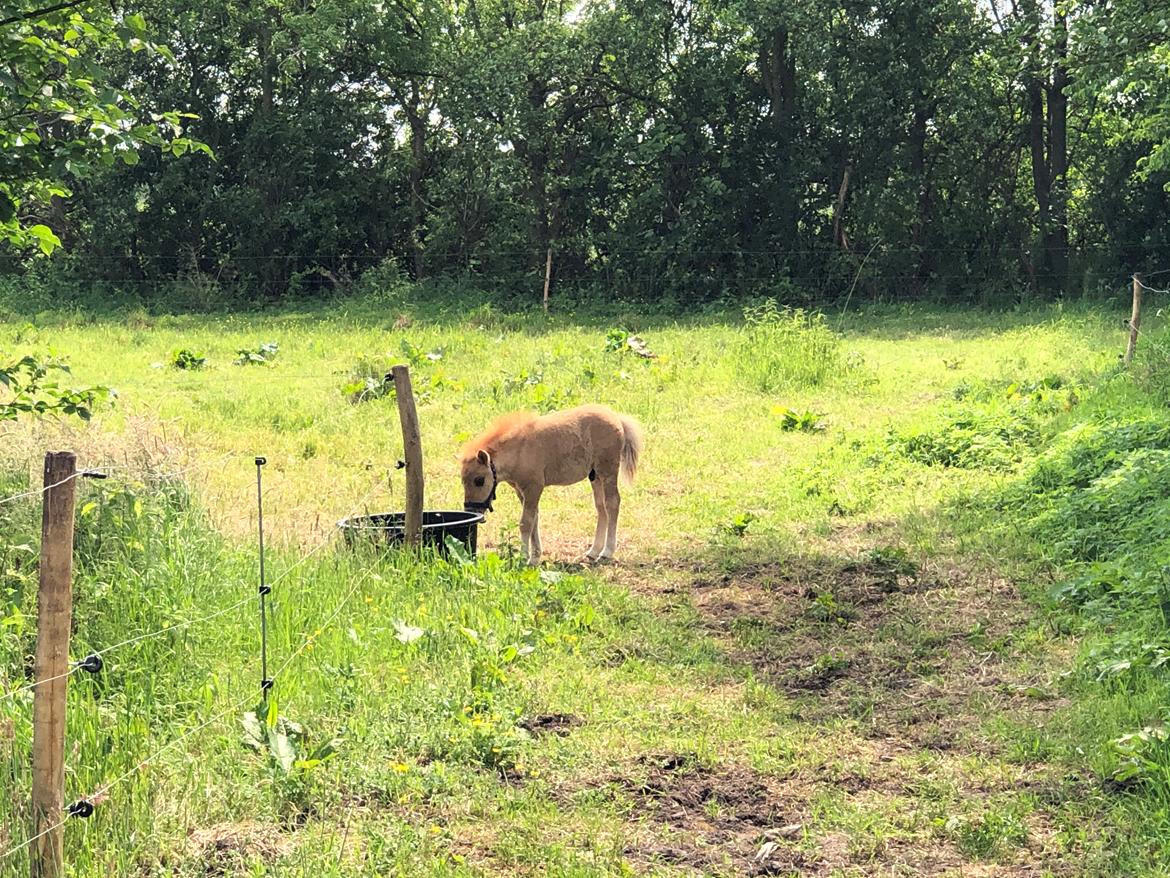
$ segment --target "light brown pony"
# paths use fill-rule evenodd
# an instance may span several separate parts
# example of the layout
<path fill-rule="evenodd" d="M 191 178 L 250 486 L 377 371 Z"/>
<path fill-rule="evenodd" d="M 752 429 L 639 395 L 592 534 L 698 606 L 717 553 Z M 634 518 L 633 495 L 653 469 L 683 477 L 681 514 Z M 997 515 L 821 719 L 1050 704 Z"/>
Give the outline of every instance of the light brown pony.
<path fill-rule="evenodd" d="M 547 486 L 573 484 L 588 478 L 591 482 L 598 519 L 593 544 L 585 557 L 590 561 L 612 558 L 616 547 L 616 529 L 621 500 L 618 485 L 619 472 L 630 482 L 635 476 L 643 441 L 641 429 L 633 419 L 600 405 L 589 405 L 541 416 L 521 411 L 500 417 L 481 435 L 467 444 L 462 454 L 462 480 L 467 511 L 491 511 L 499 483 L 511 484 L 519 496 L 523 507 L 520 525 L 521 547 L 530 565 L 540 564 L 541 554 L 538 507 L 542 493 Z"/>

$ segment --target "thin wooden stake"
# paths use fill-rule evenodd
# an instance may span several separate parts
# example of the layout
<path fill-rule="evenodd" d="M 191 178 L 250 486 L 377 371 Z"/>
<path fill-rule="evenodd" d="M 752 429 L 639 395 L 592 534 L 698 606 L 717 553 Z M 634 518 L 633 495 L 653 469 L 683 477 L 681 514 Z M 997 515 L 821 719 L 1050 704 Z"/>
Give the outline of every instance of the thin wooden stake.
<path fill-rule="evenodd" d="M 1133 359 L 1140 330 L 1140 313 L 1142 301 L 1142 293 L 1143 287 L 1140 273 L 1134 273 L 1133 278 L 1133 292 L 1132 311 L 1129 323 L 1129 337 L 1126 351 L 1123 358 L 1123 364 L 1128 367 Z"/>
<path fill-rule="evenodd" d="M 63 873 L 63 817 L 66 696 L 72 609 L 72 574 L 76 465 L 75 454 L 68 452 L 48 452 L 45 458 L 37 632 L 33 718 L 33 834 L 38 837 L 32 848 L 32 878 L 59 878 Z"/>
<path fill-rule="evenodd" d="M 408 365 L 394 365 L 391 371 L 393 377 L 403 436 L 407 489 L 405 527 L 405 537 L 407 545 L 413 546 L 418 544 L 421 534 L 424 497 L 424 478 L 421 439 L 417 412 L 413 395 Z"/>
<path fill-rule="evenodd" d="M 549 299 L 551 278 L 551 274 L 553 251 L 550 244 L 547 250 L 545 278 L 543 292 L 543 308 L 546 315 L 549 311 Z"/>

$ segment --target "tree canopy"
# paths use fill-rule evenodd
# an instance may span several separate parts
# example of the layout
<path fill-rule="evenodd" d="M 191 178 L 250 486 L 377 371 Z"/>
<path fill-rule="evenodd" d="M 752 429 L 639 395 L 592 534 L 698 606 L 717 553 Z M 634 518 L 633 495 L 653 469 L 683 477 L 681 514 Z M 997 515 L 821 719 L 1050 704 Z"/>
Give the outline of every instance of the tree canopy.
<path fill-rule="evenodd" d="M 763 293 L 799 302 L 841 296 L 857 282 L 863 295 L 978 300 L 992 288 L 1044 296 L 1093 291 L 1170 253 L 1170 17 L 1159 0 L 861 0 L 577 0 L 389 0 L 372 4 L 341 0 L 207 1 L 143 0 L 133 14 L 84 3 L 37 15 L 6 14 L 0 34 L 8 41 L 0 221 L 12 242 L 65 240 L 72 270 L 140 290 L 162 289 L 174 279 L 204 279 L 241 301 L 258 302 L 340 288 L 389 260 L 417 279 L 468 274 L 507 293 L 535 297 L 551 260 L 553 285 L 678 302 Z M 177 115 L 160 108 L 189 112 L 190 134 L 216 156 L 165 162 L 163 150 L 138 150 L 143 141 L 185 152 Z"/>
<path fill-rule="evenodd" d="M 149 39 L 145 18 L 135 12 L 116 16 L 106 4 L 86 2 L 20 2 L 0 5 L 0 45 L 4 45 L 0 69 L 0 237 L 17 249 L 32 244 L 48 254 L 62 242 L 53 227 L 63 225 L 59 200 L 69 196 L 71 181 L 91 177 L 98 166 L 137 164 L 140 145 L 163 146 L 177 155 L 199 144 L 181 136 L 181 114 L 175 111 L 144 113 L 122 77 L 112 76 L 101 62 L 113 50 L 170 57 L 168 50 Z"/>

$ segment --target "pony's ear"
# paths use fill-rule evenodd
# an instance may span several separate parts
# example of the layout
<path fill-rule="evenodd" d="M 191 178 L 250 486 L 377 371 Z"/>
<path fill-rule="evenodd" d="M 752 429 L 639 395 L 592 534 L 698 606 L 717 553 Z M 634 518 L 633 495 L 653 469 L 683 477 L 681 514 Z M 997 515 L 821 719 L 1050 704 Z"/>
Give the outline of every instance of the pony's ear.
<path fill-rule="evenodd" d="M 485 466 L 489 466 L 491 460 L 489 454 L 485 450 L 481 449 L 477 453 L 477 460 Z"/>

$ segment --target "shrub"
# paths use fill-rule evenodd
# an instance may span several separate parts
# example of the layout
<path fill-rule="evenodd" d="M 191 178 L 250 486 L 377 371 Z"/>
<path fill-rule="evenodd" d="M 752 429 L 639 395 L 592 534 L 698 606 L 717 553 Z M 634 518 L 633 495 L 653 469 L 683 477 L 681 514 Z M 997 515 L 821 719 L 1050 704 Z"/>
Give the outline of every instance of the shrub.
<path fill-rule="evenodd" d="M 173 368 L 183 370 L 198 370 L 203 368 L 206 364 L 206 356 L 200 353 L 197 353 L 189 349 L 183 348 L 173 352 L 170 359 L 170 364 Z"/>

